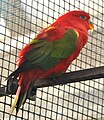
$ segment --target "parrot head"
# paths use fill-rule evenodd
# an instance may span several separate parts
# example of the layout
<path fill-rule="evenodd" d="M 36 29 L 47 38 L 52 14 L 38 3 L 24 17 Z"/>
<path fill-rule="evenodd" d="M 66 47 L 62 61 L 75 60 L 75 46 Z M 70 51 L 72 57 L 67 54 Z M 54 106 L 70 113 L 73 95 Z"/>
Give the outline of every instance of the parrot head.
<path fill-rule="evenodd" d="M 93 30 L 94 28 L 94 26 L 90 19 L 90 18 L 89 14 L 83 11 L 73 11 L 69 13 L 69 16 L 71 16 L 70 19 L 71 17 L 71 21 L 73 21 L 74 28 L 75 27 L 77 27 L 81 29 L 86 29 L 88 32 L 89 29 Z"/>
<path fill-rule="evenodd" d="M 65 24 L 67 21 L 67 25 L 68 24 L 72 27 L 77 29 L 78 31 L 78 29 L 82 30 L 86 32 L 89 30 L 94 30 L 94 26 L 90 19 L 90 15 L 87 13 L 83 11 L 79 10 L 73 10 L 75 11 L 71 11 L 58 18 L 58 21 L 61 21 L 59 22 L 63 21 L 64 18 Z"/>

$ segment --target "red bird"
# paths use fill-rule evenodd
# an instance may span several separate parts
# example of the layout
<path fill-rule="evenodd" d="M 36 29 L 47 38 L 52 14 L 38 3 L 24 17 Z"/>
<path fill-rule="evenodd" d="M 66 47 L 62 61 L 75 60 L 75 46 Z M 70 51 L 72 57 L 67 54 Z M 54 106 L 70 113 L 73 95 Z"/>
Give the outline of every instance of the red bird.
<path fill-rule="evenodd" d="M 19 77 L 18 84 L 19 86 L 16 93 L 15 100 L 11 108 L 11 113 L 12 113 L 16 105 L 16 108 L 17 113 L 20 107 L 20 106 L 24 104 L 26 100 L 27 96 L 31 90 L 33 85 L 36 80 L 40 78 L 43 79 L 56 76 L 62 73 L 65 73 L 67 69 L 71 63 L 79 54 L 81 50 L 87 42 L 88 38 L 88 30 L 90 29 L 94 29 L 94 26 L 90 20 L 90 18 L 89 14 L 83 11 L 72 11 L 65 14 L 60 17 L 51 25 L 49 27 L 42 30 L 40 32 L 34 39 L 21 50 L 18 56 L 18 68 L 12 73 L 8 76 L 7 80 L 9 81 L 13 81 L 18 77 Z"/>

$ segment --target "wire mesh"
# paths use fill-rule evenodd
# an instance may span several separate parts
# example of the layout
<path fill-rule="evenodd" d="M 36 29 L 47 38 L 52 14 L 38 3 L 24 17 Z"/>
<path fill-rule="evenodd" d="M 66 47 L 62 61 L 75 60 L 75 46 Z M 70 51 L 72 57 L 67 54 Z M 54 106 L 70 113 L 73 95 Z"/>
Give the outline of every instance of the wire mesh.
<path fill-rule="evenodd" d="M 79 9 L 83 10 L 89 13 L 92 17 L 92 19 L 95 25 L 95 32 L 89 32 L 89 40 L 86 46 L 84 47 L 79 56 L 69 67 L 68 71 L 82 70 L 87 68 L 91 68 L 104 65 L 104 35 L 104 5 L 103 7 L 104 1 L 102 0 L 96 0 L 98 1 L 92 0 L 89 1 L 85 0 L 68 0 L 70 1 L 64 0 L 8 0 L 0 0 L 0 79 L 1 85 L 6 83 L 5 79 L 10 73 L 16 69 L 16 60 L 17 54 L 21 48 L 27 44 L 41 29 L 48 26 L 52 23 L 61 15 L 67 12 L 72 10 Z M 7 120 L 15 120 L 13 119 L 21 120 L 19 119 L 28 120 L 74 120 L 72 119 L 81 120 L 99 120 L 103 119 L 104 109 L 104 84 L 103 79 L 94 79 L 96 80 L 81 82 L 73 83 L 65 85 L 59 85 L 52 87 L 39 88 L 37 92 L 37 96 L 36 101 L 27 100 L 25 105 L 20 110 L 16 116 L 15 111 L 10 117 L 9 113 L 9 109 L 13 99 L 12 100 L 13 96 L 11 95 L 0 98 L 0 119 Z"/>

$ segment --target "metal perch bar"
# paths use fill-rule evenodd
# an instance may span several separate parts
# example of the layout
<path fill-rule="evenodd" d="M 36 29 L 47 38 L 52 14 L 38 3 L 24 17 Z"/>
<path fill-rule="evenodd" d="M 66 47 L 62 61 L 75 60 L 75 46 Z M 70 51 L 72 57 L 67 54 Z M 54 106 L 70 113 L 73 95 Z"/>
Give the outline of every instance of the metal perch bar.
<path fill-rule="evenodd" d="M 59 76 L 54 79 L 40 79 L 36 80 L 35 84 L 34 85 L 33 90 L 34 88 L 37 89 L 35 88 L 47 87 L 57 85 L 61 85 L 59 84 L 63 85 L 64 84 L 77 82 L 89 80 L 101 78 L 104 78 L 104 66 L 100 67 L 99 67 L 88 69 L 76 71 L 71 72 L 63 74 Z M 16 80 L 15 84 L 11 85 L 13 88 L 10 89 L 15 89 L 10 93 L 6 92 L 6 86 L 2 87 L 0 87 L 0 97 L 3 96 L 11 94 L 15 94 L 16 90 L 16 87 L 14 86 L 17 86 L 17 82 Z"/>

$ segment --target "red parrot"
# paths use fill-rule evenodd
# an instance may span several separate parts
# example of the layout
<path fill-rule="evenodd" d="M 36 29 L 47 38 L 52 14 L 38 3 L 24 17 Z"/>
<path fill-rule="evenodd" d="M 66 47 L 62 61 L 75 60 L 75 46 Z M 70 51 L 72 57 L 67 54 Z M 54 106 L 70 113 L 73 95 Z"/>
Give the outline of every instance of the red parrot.
<path fill-rule="evenodd" d="M 78 10 L 72 11 L 71 11 L 61 16 L 52 24 L 47 28 L 41 30 L 39 34 L 28 44 L 19 52 L 17 61 L 18 67 L 14 72 L 10 74 L 7 78 L 8 81 L 12 81 L 17 78 L 19 78 L 18 81 L 18 87 L 15 98 L 14 102 L 11 108 L 10 113 L 12 113 L 15 107 L 16 107 L 16 109 L 17 113 L 20 107 L 20 106 L 24 104 L 26 100 L 27 96 L 33 85 L 36 80 L 41 78 L 42 79 L 57 76 L 60 74 L 65 73 L 71 63 L 79 54 L 81 50 L 87 42 L 88 40 L 88 30 L 90 29 L 94 30 L 94 26 L 90 20 L 90 18 L 89 14 L 83 11 Z"/>

